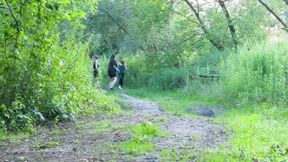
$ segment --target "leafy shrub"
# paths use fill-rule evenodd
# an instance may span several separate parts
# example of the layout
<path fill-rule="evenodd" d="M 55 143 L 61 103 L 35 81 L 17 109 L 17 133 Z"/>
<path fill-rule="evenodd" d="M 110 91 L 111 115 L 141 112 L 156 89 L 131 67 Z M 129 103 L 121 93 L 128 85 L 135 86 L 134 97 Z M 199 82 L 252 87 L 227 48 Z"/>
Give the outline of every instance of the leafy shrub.
<path fill-rule="evenodd" d="M 2 22 L 0 26 L 0 51 L 3 55 L 0 56 L 0 75 L 0 129 L 3 131 L 32 131 L 34 125 L 41 121 L 48 120 L 70 120 L 80 113 L 96 111 L 101 108 L 108 111 L 112 110 L 115 105 L 110 100 L 102 91 L 96 90 L 96 87 L 92 86 L 92 63 L 89 57 L 90 50 L 89 45 L 92 38 L 86 38 L 83 33 L 84 29 L 82 20 L 86 13 L 93 13 L 98 0 L 88 1 L 67 1 L 60 3 L 55 0 L 48 1 L 50 2 L 33 0 L 23 3 L 13 0 L 2 4 L 11 7 L 14 16 L 10 16 L 9 10 L 1 10 L 0 18 Z"/>
<path fill-rule="evenodd" d="M 159 70 L 160 65 L 156 62 L 158 62 L 158 58 L 153 56 L 143 55 L 138 54 L 134 56 L 127 58 L 127 59 L 126 63 L 128 68 L 127 73 L 125 80 L 126 81 L 128 85 L 139 86 L 143 86 L 148 85 L 148 81 L 151 76 L 158 70 Z"/>

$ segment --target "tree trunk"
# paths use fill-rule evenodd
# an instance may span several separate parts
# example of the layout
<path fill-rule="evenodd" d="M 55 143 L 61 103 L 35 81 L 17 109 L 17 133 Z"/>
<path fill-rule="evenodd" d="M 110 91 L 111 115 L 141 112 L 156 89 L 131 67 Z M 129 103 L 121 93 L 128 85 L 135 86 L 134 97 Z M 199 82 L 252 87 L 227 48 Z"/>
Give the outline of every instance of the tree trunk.
<path fill-rule="evenodd" d="M 199 23 L 200 27 L 203 31 L 206 36 L 206 37 L 212 45 L 216 47 L 218 50 L 223 51 L 224 49 L 223 45 L 222 45 L 218 42 L 212 39 L 211 38 L 209 32 L 206 27 L 204 23 L 200 17 L 199 13 L 196 10 L 193 6 L 189 1 L 190 0 L 184 0 L 189 7 L 192 11 L 196 17 Z"/>
<path fill-rule="evenodd" d="M 228 23 L 228 27 L 230 31 L 231 36 L 233 44 L 233 46 L 235 49 L 236 52 L 237 50 L 238 43 L 237 39 L 236 30 L 233 24 L 232 20 L 228 11 L 225 5 L 225 4 L 224 0 L 218 0 L 218 2 L 221 7 L 226 19 Z"/>

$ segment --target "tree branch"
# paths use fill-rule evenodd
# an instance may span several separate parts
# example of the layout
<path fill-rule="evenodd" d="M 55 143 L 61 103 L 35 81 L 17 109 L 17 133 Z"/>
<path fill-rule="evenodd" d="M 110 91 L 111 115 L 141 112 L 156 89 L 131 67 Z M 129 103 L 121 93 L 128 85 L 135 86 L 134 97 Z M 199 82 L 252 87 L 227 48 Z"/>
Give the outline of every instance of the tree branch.
<path fill-rule="evenodd" d="M 288 31 L 288 27 L 286 23 L 271 9 L 268 5 L 261 0 L 257 0 L 273 15 L 284 27 L 284 29 L 287 33 Z"/>
<path fill-rule="evenodd" d="M 200 27 L 203 31 L 206 36 L 206 37 L 212 45 L 218 49 L 218 50 L 223 51 L 224 49 L 223 45 L 222 45 L 219 43 L 210 38 L 210 35 L 204 23 L 200 17 L 200 15 L 189 1 L 190 0 L 184 0 L 186 3 L 190 8 L 196 17 L 200 25 Z"/>
<path fill-rule="evenodd" d="M 189 17 L 177 11 L 173 11 L 173 12 L 182 17 L 195 24 L 199 25 L 199 23 L 198 23 Z"/>
<path fill-rule="evenodd" d="M 18 33 L 21 31 L 20 28 L 18 20 L 16 18 L 13 13 L 10 5 L 8 1 L 6 0 L 5 1 L 6 3 L 9 11 L 16 24 Z"/>
<path fill-rule="evenodd" d="M 228 11 L 225 5 L 225 2 L 222 0 L 218 0 L 219 5 L 220 5 L 225 16 L 228 23 L 228 27 L 230 31 L 231 36 L 233 44 L 234 47 L 237 52 L 237 47 L 238 43 L 237 39 L 236 30 L 233 24 L 232 20 Z"/>
<path fill-rule="evenodd" d="M 119 22 L 114 19 L 114 18 L 107 10 L 103 9 L 103 10 L 111 20 L 115 23 L 116 23 L 117 26 L 124 31 L 127 35 L 131 37 L 131 36 L 128 31 L 127 29 L 126 31 L 126 28 L 122 26 Z M 145 50 L 141 45 L 140 49 L 144 51 Z M 135 39 L 133 36 L 132 39 Z"/>
<path fill-rule="evenodd" d="M 195 24 L 199 25 L 200 24 L 189 17 L 182 13 L 175 10 L 173 10 L 171 11 L 182 17 Z M 176 2 L 170 1 L 170 7 L 173 8 L 175 8 L 173 6 L 175 3 Z"/>
<path fill-rule="evenodd" d="M 117 21 L 114 19 L 114 18 L 107 10 L 103 9 L 104 11 L 111 20 L 116 23 L 116 25 L 120 28 L 128 35 L 129 35 L 128 31 Z"/>

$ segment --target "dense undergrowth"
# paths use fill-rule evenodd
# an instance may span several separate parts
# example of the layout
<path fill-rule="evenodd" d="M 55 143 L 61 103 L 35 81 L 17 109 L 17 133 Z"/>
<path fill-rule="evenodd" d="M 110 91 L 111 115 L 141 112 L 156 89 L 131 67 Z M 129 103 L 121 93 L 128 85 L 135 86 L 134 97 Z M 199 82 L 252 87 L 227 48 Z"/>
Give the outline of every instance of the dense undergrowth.
<path fill-rule="evenodd" d="M 0 17 L 1 21 L 0 30 L 0 53 L 1 51 L 0 61 L 0 133 L 5 133 L 9 131 L 18 132 L 31 132 L 37 123 L 50 120 L 58 121 L 65 120 L 72 120 L 80 114 L 85 115 L 97 112 L 97 110 L 112 110 L 114 106 L 112 99 L 107 96 L 93 85 L 91 60 L 88 56 L 92 49 L 89 47 L 91 41 L 90 37 L 85 36 L 84 31 L 85 27 L 82 23 L 84 15 L 94 13 L 97 1 L 67 1 L 61 2 L 56 0 L 50 1 L 20 1 L 5 1 L 1 6 L 9 7 L 10 10 L 1 9 Z"/>

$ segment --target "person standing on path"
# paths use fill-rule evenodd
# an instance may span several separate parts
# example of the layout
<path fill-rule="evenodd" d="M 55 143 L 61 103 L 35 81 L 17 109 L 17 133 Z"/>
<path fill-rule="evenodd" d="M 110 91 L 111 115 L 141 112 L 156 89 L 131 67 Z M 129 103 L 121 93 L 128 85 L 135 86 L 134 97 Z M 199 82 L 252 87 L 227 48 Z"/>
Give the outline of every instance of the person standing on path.
<path fill-rule="evenodd" d="M 98 57 L 94 52 L 93 57 L 93 71 L 94 79 L 98 79 L 97 78 L 99 74 L 99 64 Z"/>
<path fill-rule="evenodd" d="M 111 56 L 110 59 L 108 66 L 108 74 L 110 78 L 109 86 L 108 88 L 111 92 L 113 89 L 113 88 L 117 81 L 117 73 L 118 69 L 117 67 L 117 63 L 115 59 L 115 55 L 119 52 L 118 51 L 117 49 L 116 53 Z"/>
<path fill-rule="evenodd" d="M 119 74 L 118 72 L 119 76 L 119 88 L 122 89 L 123 85 L 124 77 L 126 69 L 125 62 L 122 60 L 121 59 L 119 66 L 118 64 Z"/>

